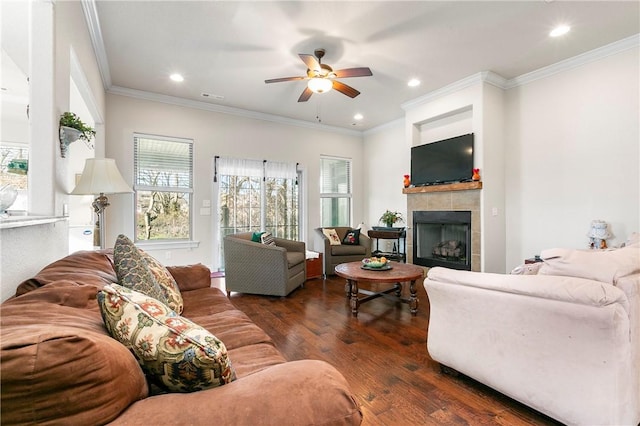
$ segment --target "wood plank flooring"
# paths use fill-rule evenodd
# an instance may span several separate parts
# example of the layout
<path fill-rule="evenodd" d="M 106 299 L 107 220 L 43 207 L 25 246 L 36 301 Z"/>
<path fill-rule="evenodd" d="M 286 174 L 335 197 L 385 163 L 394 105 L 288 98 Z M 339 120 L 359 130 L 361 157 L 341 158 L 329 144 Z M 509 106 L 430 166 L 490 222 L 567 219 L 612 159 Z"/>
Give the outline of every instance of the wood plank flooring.
<path fill-rule="evenodd" d="M 439 365 L 429 357 L 426 347 L 426 337 L 429 314 L 428 298 L 422 284 L 418 285 L 419 308 L 416 317 L 410 315 L 408 306 L 380 298 L 361 305 L 358 317 L 353 319 L 344 291 L 344 280 L 338 277 L 330 277 L 325 280 L 314 278 L 285 298 L 232 293 L 231 301 L 272 337 L 277 346 L 288 360 L 307 359 L 319 359 L 329 362 L 345 376 L 362 406 L 364 417 L 363 425 L 375 426 L 422 425 L 556 425 L 553 420 L 463 375 L 455 377 L 441 372 Z M 224 290 L 224 278 L 213 278 L 211 284 Z M 402 294 L 409 290 L 406 284 Z"/>

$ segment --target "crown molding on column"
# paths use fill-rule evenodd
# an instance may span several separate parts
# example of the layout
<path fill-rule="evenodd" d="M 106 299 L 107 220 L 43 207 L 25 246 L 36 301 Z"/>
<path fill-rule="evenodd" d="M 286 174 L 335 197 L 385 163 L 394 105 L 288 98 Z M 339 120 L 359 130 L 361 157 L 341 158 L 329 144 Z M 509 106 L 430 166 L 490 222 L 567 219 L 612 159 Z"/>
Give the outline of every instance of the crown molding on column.
<path fill-rule="evenodd" d="M 81 0 L 81 3 L 96 58 L 103 83 L 103 87 L 107 90 L 112 86 L 112 82 L 110 74 L 108 60 L 102 35 L 97 12 L 95 0 Z"/>

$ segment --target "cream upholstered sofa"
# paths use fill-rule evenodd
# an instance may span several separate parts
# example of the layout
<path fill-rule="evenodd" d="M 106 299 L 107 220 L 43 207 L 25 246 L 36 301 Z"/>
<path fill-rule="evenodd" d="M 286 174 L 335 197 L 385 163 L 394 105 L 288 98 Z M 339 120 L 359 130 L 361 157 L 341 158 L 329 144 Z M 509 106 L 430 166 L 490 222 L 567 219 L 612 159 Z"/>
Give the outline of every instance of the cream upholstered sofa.
<path fill-rule="evenodd" d="M 505 275 L 432 268 L 424 282 L 430 304 L 430 316 L 427 340 L 428 353 L 436 361 L 483 383 L 553 418 L 570 425 L 637 425 L 640 421 L 640 246 L 636 245 L 610 251 L 589 251 L 557 249 L 542 251 L 541 256 L 544 261 L 526 275 Z"/>
<path fill-rule="evenodd" d="M 244 232 L 225 236 L 223 241 L 225 254 L 225 284 L 227 293 L 235 292 L 274 296 L 286 296 L 297 288 L 303 285 L 306 279 L 306 264 L 305 260 L 306 246 L 304 242 L 290 240 L 274 237 L 275 245 L 268 245 L 252 241 L 253 232 Z"/>

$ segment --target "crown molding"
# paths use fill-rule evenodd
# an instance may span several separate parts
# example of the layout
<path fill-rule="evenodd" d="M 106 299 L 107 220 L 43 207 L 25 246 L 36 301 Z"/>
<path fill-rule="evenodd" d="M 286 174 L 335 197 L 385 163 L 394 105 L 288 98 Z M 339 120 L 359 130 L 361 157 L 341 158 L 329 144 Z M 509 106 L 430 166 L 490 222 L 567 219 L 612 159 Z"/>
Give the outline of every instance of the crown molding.
<path fill-rule="evenodd" d="M 103 86 L 106 91 L 111 87 L 112 83 L 106 51 L 102 34 L 95 2 L 95 0 L 80 0 L 85 18 L 98 65 L 99 70 L 102 78 Z"/>
<path fill-rule="evenodd" d="M 595 49 L 539 69 L 508 80 L 505 88 L 509 89 L 530 83 L 534 81 L 548 77 L 564 71 L 572 69 L 604 58 L 640 46 L 640 33 Z"/>
<path fill-rule="evenodd" d="M 454 93 L 469 87 L 485 82 L 500 88 L 504 89 L 508 81 L 503 77 L 491 71 L 484 71 L 472 75 L 457 81 L 441 88 L 428 93 L 420 97 L 401 104 L 401 108 L 406 111 L 415 107 L 432 101 L 437 98 Z"/>
<path fill-rule="evenodd" d="M 362 138 L 362 131 L 358 130 L 343 129 L 343 128 L 289 118 L 281 116 L 214 104 L 177 97 L 159 94 L 117 86 L 111 86 L 107 91 L 107 93 L 145 100 L 191 108 L 232 115 L 259 120 L 294 126 L 335 133 Z"/>

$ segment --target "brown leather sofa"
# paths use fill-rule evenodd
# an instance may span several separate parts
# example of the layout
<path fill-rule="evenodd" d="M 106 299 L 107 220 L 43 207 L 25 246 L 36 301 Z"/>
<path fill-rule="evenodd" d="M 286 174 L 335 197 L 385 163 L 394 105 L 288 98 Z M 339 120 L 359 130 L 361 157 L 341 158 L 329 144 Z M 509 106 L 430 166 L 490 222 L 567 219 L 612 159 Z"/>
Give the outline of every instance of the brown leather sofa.
<path fill-rule="evenodd" d="M 0 305 L 0 417 L 3 425 L 46 423 L 50 424 L 231 425 L 260 424 L 286 425 L 343 424 L 356 425 L 362 422 L 362 414 L 343 376 L 328 363 L 316 360 L 286 361 L 269 336 L 233 305 L 223 292 L 210 286 L 210 270 L 202 264 L 168 268 L 178 283 L 184 302 L 183 315 L 211 332 L 224 342 L 237 376 L 235 381 L 218 387 L 191 393 L 164 393 L 148 382 L 135 357 L 122 345 L 107 334 L 97 305 L 96 294 L 103 286 L 117 281 L 111 251 L 87 251 L 73 254 L 47 266 L 34 277 L 20 284 L 15 296 Z"/>

